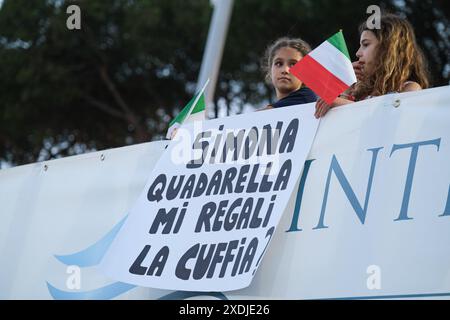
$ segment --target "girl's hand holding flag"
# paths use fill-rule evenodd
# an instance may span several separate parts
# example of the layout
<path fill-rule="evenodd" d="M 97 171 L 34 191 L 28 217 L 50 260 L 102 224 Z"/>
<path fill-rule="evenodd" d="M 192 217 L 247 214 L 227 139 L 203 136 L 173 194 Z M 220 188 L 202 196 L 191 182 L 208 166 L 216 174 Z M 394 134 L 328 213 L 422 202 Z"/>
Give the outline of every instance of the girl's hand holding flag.
<path fill-rule="evenodd" d="M 354 61 L 352 64 L 357 80 L 360 81 L 363 79 L 364 69 L 364 63 L 360 61 Z"/>
<path fill-rule="evenodd" d="M 349 55 L 342 32 L 343 31 L 339 31 L 316 48 L 293 66 L 289 71 L 301 80 L 320 97 L 316 104 L 316 117 L 321 117 L 332 107 L 348 103 L 350 101 L 337 97 L 351 87 L 357 80 L 357 73 L 358 77 L 362 77 L 362 71 L 363 65 L 360 63 L 351 63 Z"/>

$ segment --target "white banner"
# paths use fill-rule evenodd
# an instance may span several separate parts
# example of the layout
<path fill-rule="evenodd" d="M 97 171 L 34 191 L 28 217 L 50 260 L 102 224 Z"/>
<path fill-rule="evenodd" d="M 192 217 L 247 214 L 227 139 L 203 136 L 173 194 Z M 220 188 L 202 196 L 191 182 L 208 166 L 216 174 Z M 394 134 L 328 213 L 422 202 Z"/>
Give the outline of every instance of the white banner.
<path fill-rule="evenodd" d="M 290 299 L 345 298 L 393 298 L 450 297 L 450 129 L 449 86 L 418 92 L 387 95 L 331 110 L 321 122 L 303 173 L 297 194 L 293 195 L 263 262 L 251 286 L 229 295 L 235 298 L 260 297 Z"/>
<path fill-rule="evenodd" d="M 177 290 L 204 291 L 226 291 L 239 289 L 249 285 L 292 193 L 310 149 L 319 122 L 314 117 L 314 104 L 302 106 L 293 106 L 283 109 L 188 124 L 179 129 L 175 138 L 161 157 L 149 178 L 137 202 L 130 211 L 129 216 L 100 265 L 106 274 L 117 280 L 141 286 Z"/>
<path fill-rule="evenodd" d="M 450 86 L 416 92 L 388 95 L 331 110 L 321 122 L 295 192 L 291 196 L 283 215 L 250 286 L 244 289 L 213 294 L 214 298 L 229 299 L 290 299 L 359 298 L 371 299 L 406 298 L 450 298 L 450 156 Z M 97 266 L 131 208 L 135 204 L 160 156 L 165 152 L 166 142 L 153 142 L 17 167 L 0 171 L 0 299 L 180 299 L 209 293 L 151 289 L 117 282 L 103 275 Z"/>

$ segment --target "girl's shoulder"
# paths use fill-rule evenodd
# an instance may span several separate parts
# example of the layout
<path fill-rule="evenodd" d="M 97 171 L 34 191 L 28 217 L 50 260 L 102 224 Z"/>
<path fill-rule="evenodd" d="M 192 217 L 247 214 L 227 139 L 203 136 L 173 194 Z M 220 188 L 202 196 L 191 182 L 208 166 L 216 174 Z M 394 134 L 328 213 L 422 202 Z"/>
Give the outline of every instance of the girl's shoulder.
<path fill-rule="evenodd" d="M 417 91 L 422 89 L 422 88 L 417 82 L 413 81 L 406 81 L 402 86 L 400 92 Z"/>
<path fill-rule="evenodd" d="M 304 104 L 317 101 L 317 97 L 314 92 L 310 89 L 306 87 L 303 87 L 291 93 L 287 96 L 272 104 L 273 108 L 278 108 L 287 106 L 294 105 Z"/>
<path fill-rule="evenodd" d="M 387 94 L 399 93 L 404 92 L 417 91 L 422 90 L 422 87 L 417 82 L 413 81 L 406 81 L 402 86 L 400 90 L 398 91 L 394 91 L 386 93 Z M 368 95 L 368 96 L 359 100 L 364 100 L 369 99 L 374 97 L 376 97 L 372 95 Z"/>

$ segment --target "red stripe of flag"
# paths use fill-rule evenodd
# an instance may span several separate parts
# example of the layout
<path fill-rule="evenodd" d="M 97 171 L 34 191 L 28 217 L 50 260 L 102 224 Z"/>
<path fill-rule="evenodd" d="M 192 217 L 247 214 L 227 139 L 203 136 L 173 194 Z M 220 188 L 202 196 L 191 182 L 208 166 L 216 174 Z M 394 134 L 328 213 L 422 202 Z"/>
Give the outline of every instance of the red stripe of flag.
<path fill-rule="evenodd" d="M 350 87 L 343 82 L 314 59 L 308 55 L 306 55 L 289 70 L 290 72 L 304 83 L 328 104 L 330 104 L 344 91 Z"/>

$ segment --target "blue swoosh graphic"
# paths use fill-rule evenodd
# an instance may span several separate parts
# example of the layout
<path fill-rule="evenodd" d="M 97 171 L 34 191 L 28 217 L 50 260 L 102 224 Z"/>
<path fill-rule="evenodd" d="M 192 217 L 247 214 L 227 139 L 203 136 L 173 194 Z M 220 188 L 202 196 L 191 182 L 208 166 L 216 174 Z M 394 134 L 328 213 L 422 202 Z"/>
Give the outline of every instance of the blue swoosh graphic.
<path fill-rule="evenodd" d="M 122 226 L 128 216 L 127 214 L 123 219 L 116 224 L 108 233 L 95 243 L 83 250 L 73 254 L 67 255 L 55 255 L 55 258 L 61 262 L 66 265 L 76 265 L 80 267 L 88 267 L 93 266 L 99 264 L 103 257 L 106 252 Z"/>
<path fill-rule="evenodd" d="M 199 296 L 208 296 L 217 298 L 221 300 L 228 300 L 228 299 L 223 293 L 219 292 L 205 292 L 185 291 L 176 291 L 161 297 L 157 300 L 183 300 L 194 297 Z"/>
<path fill-rule="evenodd" d="M 90 299 L 99 300 L 105 300 L 114 298 L 121 294 L 126 292 L 136 287 L 135 285 L 125 283 L 121 282 L 116 282 L 111 284 L 94 290 L 82 292 L 71 292 L 60 290 L 53 286 L 47 282 L 47 286 L 50 293 L 54 300 L 86 300 Z"/>
<path fill-rule="evenodd" d="M 52 297 L 56 300 L 88 300 L 92 299 L 99 300 L 104 300 L 111 299 L 136 287 L 135 285 L 128 284 L 121 282 L 116 282 L 111 284 L 94 290 L 82 292 L 71 292 L 58 289 L 47 282 L 48 289 Z M 222 292 L 206 292 L 184 291 L 176 291 L 161 297 L 157 300 L 183 300 L 194 297 L 201 296 L 207 296 L 214 297 L 221 300 L 229 300 Z"/>
<path fill-rule="evenodd" d="M 99 264 L 124 223 L 128 215 L 126 215 L 123 219 L 116 224 L 109 232 L 96 242 L 85 249 L 76 253 L 68 255 L 55 255 L 55 258 L 65 265 L 76 265 L 80 267 L 91 267 Z M 136 285 L 121 282 L 117 282 L 92 290 L 81 292 L 65 291 L 57 288 L 46 282 L 49 293 L 56 300 L 105 300 L 112 299 L 136 287 Z M 219 292 L 206 292 L 184 291 L 176 291 L 159 298 L 159 300 L 182 300 L 198 296 L 210 296 L 222 300 L 228 300 L 224 294 Z"/>

